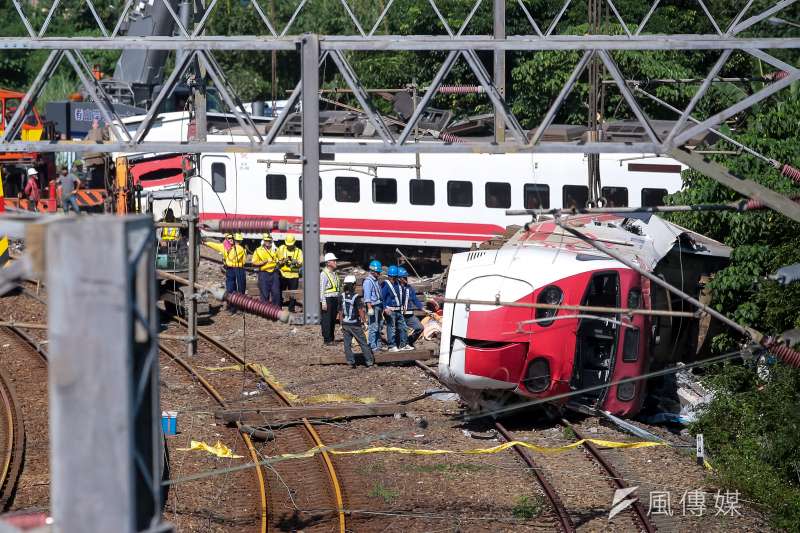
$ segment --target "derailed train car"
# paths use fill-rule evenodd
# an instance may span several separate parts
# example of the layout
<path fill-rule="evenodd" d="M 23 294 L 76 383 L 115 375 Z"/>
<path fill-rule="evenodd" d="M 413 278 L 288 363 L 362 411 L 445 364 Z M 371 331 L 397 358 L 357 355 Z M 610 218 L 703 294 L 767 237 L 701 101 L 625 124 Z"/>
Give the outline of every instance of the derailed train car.
<path fill-rule="evenodd" d="M 454 255 L 448 275 L 445 299 L 456 301 L 445 304 L 439 363 L 440 376 L 472 406 L 486 408 L 516 397 L 545 398 L 572 391 L 576 393 L 556 405 L 570 403 L 602 409 L 621 416 L 632 416 L 641 409 L 646 393 L 645 380 L 604 387 L 595 386 L 642 374 L 680 359 L 692 359 L 698 352 L 712 324 L 694 318 L 536 308 L 519 304 L 547 304 L 609 308 L 685 310 L 683 300 L 675 299 L 634 270 L 609 257 L 559 227 L 552 218 L 532 222 L 500 242 L 490 242 L 479 249 Z M 730 250 L 722 244 L 653 216 L 588 215 L 563 218 L 563 222 L 693 295 L 701 298 L 705 279 L 726 264 Z"/>

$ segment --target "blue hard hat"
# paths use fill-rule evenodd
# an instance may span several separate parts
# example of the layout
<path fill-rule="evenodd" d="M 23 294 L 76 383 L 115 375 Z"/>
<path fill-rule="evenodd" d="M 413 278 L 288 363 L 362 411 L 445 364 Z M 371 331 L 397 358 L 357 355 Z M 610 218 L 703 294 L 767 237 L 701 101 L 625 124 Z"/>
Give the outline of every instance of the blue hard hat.
<path fill-rule="evenodd" d="M 372 260 L 369 264 L 369 270 L 375 272 L 380 272 L 382 269 L 382 265 L 380 261 L 376 260 Z"/>
<path fill-rule="evenodd" d="M 388 276 L 393 277 L 397 277 L 399 273 L 399 270 L 397 266 L 393 265 L 388 267 Z"/>
<path fill-rule="evenodd" d="M 405 278 L 409 277 L 408 276 L 408 273 L 406 269 L 403 267 L 398 267 L 398 277 Z"/>

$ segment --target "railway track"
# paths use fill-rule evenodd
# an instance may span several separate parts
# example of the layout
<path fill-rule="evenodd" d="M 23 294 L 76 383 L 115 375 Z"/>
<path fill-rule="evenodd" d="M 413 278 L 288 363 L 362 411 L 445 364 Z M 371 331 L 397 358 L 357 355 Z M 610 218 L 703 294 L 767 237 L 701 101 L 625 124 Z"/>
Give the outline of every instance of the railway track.
<path fill-rule="evenodd" d="M 628 487 L 624 479 L 611 463 L 594 444 L 586 442 L 583 446 L 585 457 L 591 460 L 595 467 L 603 471 L 600 476 L 584 476 L 579 478 L 573 478 L 573 460 L 567 461 L 568 455 L 557 455 L 555 459 L 544 456 L 538 464 L 531 453 L 524 449 L 517 447 L 512 448 L 536 478 L 550 504 L 558 526 L 564 532 L 575 532 L 577 527 L 587 526 L 592 529 L 591 521 L 600 518 L 608 525 L 606 519 L 611 502 L 611 493 L 604 499 L 587 501 L 587 497 L 601 495 L 602 499 L 608 492 L 601 489 L 601 485 L 610 483 L 614 489 L 623 489 Z M 653 533 L 656 529 L 638 499 L 632 506 L 634 516 L 629 517 L 636 522 L 631 530 Z M 495 422 L 495 427 L 502 439 L 508 442 L 515 440 L 526 440 L 513 435 L 501 422 Z M 575 426 L 563 418 L 559 424 L 571 431 L 577 439 L 585 438 Z M 428 374 L 438 380 L 438 373 L 423 363 L 416 360 L 415 364 Z M 581 486 L 577 491 L 574 486 L 577 479 Z M 560 470 L 566 470 L 566 475 L 558 475 Z M 587 507 L 594 508 L 586 512 Z"/>
<path fill-rule="evenodd" d="M 331 520 L 336 523 L 335 529 L 343 533 L 347 530 L 347 517 L 345 511 L 345 498 L 334 463 L 330 455 L 323 451 L 310 461 L 286 461 L 276 464 L 267 471 L 267 479 L 269 498 L 264 500 L 264 513 L 266 529 L 284 530 L 288 527 L 312 531 L 318 526 L 321 530 L 330 531 L 332 527 Z M 297 423 L 280 428 L 271 428 L 275 438 L 264 446 L 269 455 L 300 452 L 316 446 L 324 446 L 324 442 L 309 420 L 304 418 Z M 200 340 L 228 359 L 233 360 L 242 367 L 249 377 L 248 384 L 255 386 L 263 380 L 259 370 L 239 354 L 203 331 L 197 330 Z M 268 393 L 256 396 L 260 401 L 276 406 L 291 406 L 295 403 L 285 392 L 268 380 L 264 380 L 269 388 Z M 186 322 L 178 316 L 172 319 L 185 326 Z M 214 375 L 211 379 L 223 380 L 221 376 Z M 298 486 L 288 486 L 289 482 L 302 484 Z M 260 456 L 259 450 L 255 450 L 256 457 Z M 240 378 L 238 386 L 244 386 Z M 229 401 L 229 405 L 236 403 Z"/>
<path fill-rule="evenodd" d="M 39 339 L 14 326 L 2 326 L 0 330 L 0 344 L 2 348 L 0 363 L 0 393 L 3 411 L 0 415 L 3 419 L 0 431 L 3 452 L 0 467 L 0 510 L 46 509 L 49 504 L 49 455 L 47 393 L 47 353 Z M 25 296 L 37 297 L 23 292 Z"/>
<path fill-rule="evenodd" d="M 4 370 L 0 367 L 0 401 L 2 405 L 2 413 L 0 413 L 0 445 L 3 449 L 2 460 L 0 464 L 0 511 L 6 510 L 12 498 L 21 469 L 24 457 L 25 436 L 24 431 L 24 419 L 10 378 Z"/>
<path fill-rule="evenodd" d="M 175 362 L 190 374 L 192 378 L 197 380 L 210 396 L 220 407 L 224 408 L 228 407 L 228 403 L 216 388 L 198 372 L 196 368 L 187 361 L 179 356 L 172 350 L 160 343 L 159 348 L 162 352 Z M 259 492 L 260 516 L 260 531 L 263 533 L 267 531 L 267 503 L 266 486 L 263 468 L 257 465 L 254 469 Z M 259 463 L 259 458 L 257 452 L 249 435 L 240 431 L 239 433 L 254 463 Z"/>
<path fill-rule="evenodd" d="M 590 442 L 586 442 L 582 447 L 587 455 L 600 466 L 608 474 L 608 479 L 613 486 L 615 490 L 628 488 L 628 485 L 620 473 L 614 467 L 611 462 L 607 460 L 597 446 Z M 641 502 L 637 499 L 631 506 L 635 515 L 644 531 L 648 533 L 655 533 L 656 529 Z M 575 426 L 565 419 L 561 419 L 561 423 L 563 427 L 568 428 L 574 433 L 577 439 L 584 439 L 585 437 Z"/>

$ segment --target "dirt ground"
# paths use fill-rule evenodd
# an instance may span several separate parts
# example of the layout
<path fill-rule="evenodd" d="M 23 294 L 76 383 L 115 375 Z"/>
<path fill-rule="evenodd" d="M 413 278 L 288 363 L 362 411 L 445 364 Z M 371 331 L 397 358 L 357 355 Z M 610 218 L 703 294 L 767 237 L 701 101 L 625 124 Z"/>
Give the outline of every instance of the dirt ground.
<path fill-rule="evenodd" d="M 480 455 L 373 453 L 332 456 L 343 490 L 343 500 L 349 531 L 554 531 L 558 528 L 552 511 L 532 473 L 511 451 Z M 297 396 L 299 404 L 314 395 L 335 394 L 392 403 L 442 389 L 442 385 L 412 364 L 381 365 L 371 368 L 312 364 L 321 355 L 343 353 L 340 332 L 334 347 L 323 346 L 319 327 L 278 324 L 253 316 L 229 314 L 215 305 L 215 315 L 203 329 L 250 361 L 264 364 L 287 391 Z M 662 428 L 643 426 L 675 445 L 603 452 L 636 491 L 634 495 L 652 514 L 659 531 L 764 531 L 769 529 L 758 508 L 717 486 L 711 473 L 698 466 L 686 442 Z M 494 447 L 501 442 L 490 422 L 464 424 L 462 408 L 456 400 L 428 397 L 405 406 L 406 415 L 321 422 L 314 424 L 325 443 L 339 450 L 363 450 L 380 446 L 425 450 L 462 451 Z M 170 480 L 244 465 L 251 460 L 237 430 L 217 424 L 211 411 L 216 407 L 198 383 L 162 354 L 161 359 L 161 409 L 178 411 L 178 436 L 167 437 Z M 258 531 L 261 524 L 259 494 L 253 470 L 243 470 L 170 486 L 164 516 L 180 531 Z M 608 521 L 614 491 L 607 474 L 580 449 L 556 453 L 534 453 L 534 460 L 560 494 L 579 531 L 638 531 L 642 529 L 629 510 Z M 1 353 L 4 366 L 18 376 L 17 391 L 26 401 L 25 412 L 39 432 L 30 435 L 40 459 L 26 462 L 25 483 L 14 509 L 47 509 L 46 387 L 44 371 L 29 372 L 21 354 L 9 346 Z M 338 522 L 328 500 L 316 502 L 314 490 L 302 495 L 298 478 L 311 475 L 313 459 L 295 459 L 290 468 L 265 467 L 270 478 L 267 508 L 291 519 L 272 524 L 273 529 L 289 531 L 338 531 Z M 524 413 L 504 422 L 516 439 L 556 448 L 575 440 L 560 424 L 537 413 Z M 262 397 L 256 380 L 235 372 L 217 371 L 212 378 L 227 402 L 257 405 Z M 637 440 L 597 418 L 571 418 L 586 437 L 617 441 Z M 44 310 L 18 296 L 2 299 L 2 319 L 44 321 Z M 243 458 L 218 458 L 199 452 L 180 451 L 193 441 L 222 442 Z M 201 353 L 190 361 L 197 366 L 224 367 L 232 362 L 201 343 Z M 222 283 L 221 267 L 205 260 L 200 267 L 200 280 L 208 285 Z M 287 449 L 277 440 L 256 445 L 260 458 L 269 459 Z M 255 276 L 248 276 L 249 294 L 257 295 Z M 182 343 L 172 340 L 167 344 L 183 356 Z M 170 334 L 183 333 L 174 323 L 164 328 Z M 294 452 L 306 444 L 292 443 Z"/>
<path fill-rule="evenodd" d="M 344 488 L 350 527 L 355 531 L 548 531 L 556 528 L 552 512 L 535 479 L 515 455 L 507 451 L 494 454 L 470 455 L 457 454 L 425 455 L 382 453 L 336 456 L 334 460 Z M 341 394 L 391 403 L 443 387 L 417 367 L 409 364 L 380 365 L 372 369 L 310 364 L 320 355 L 344 353 L 339 332 L 335 347 L 323 346 L 319 327 L 278 324 L 253 316 L 231 315 L 220 308 L 204 330 L 251 361 L 265 364 L 281 385 L 301 399 L 322 394 Z M 628 481 L 647 510 L 656 501 L 653 519 L 661 532 L 701 527 L 710 531 L 763 531 L 768 529 L 761 512 L 740 498 L 730 511 L 731 495 L 724 515 L 714 506 L 726 492 L 717 493 L 711 474 L 695 464 L 694 457 L 682 448 L 668 446 L 604 452 Z M 365 418 L 317 424 L 323 441 L 340 449 L 355 450 L 386 445 L 416 449 L 466 450 L 491 447 L 500 443 L 490 424 L 466 425 L 458 417 L 463 413 L 457 401 L 428 398 L 409 404 L 407 416 Z M 580 450 L 534 456 L 561 494 L 580 531 L 636 531 L 640 529 L 629 510 L 608 521 L 614 491 L 606 473 Z M 516 438 L 556 447 L 572 441 L 560 425 L 531 412 L 506 423 Z M 592 418 L 573 420 L 588 437 L 619 441 L 637 440 Z M 222 272 L 218 264 L 203 261 L 199 272 L 203 283 L 222 284 Z M 257 296 L 255 275 L 248 276 L 248 293 Z M 669 493 L 671 514 L 657 504 Z M 649 426 L 677 444 L 682 444 L 673 434 Z M 694 496 L 688 510 L 680 502 L 690 491 Z M 231 397 L 254 392 L 244 384 Z M 700 494 L 704 500 L 704 508 L 698 512 Z"/>

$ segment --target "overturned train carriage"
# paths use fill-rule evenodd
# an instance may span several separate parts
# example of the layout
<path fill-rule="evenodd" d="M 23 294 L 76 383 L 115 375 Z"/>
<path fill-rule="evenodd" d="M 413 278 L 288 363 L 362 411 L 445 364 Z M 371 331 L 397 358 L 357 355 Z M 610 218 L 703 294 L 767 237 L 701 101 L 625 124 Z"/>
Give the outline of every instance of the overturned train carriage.
<path fill-rule="evenodd" d="M 441 378 L 455 389 L 472 407 L 489 407 L 517 396 L 544 398 L 574 391 L 574 395 L 556 404 L 573 403 L 607 410 L 617 415 L 632 416 L 642 408 L 647 382 L 639 381 L 579 392 L 592 387 L 642 374 L 675 361 L 696 358 L 714 325 L 694 318 L 534 308 L 523 305 L 536 303 L 598 307 L 691 311 L 682 300 L 674 298 L 634 270 L 609 257 L 560 228 L 551 217 L 533 222 L 506 238 L 484 244 L 480 249 L 454 255 L 448 276 L 446 298 L 457 302 L 445 304 L 439 365 Z M 611 248 L 697 298 L 705 298 L 703 287 L 709 276 L 726 264 L 730 250 L 717 242 L 650 215 L 631 217 L 605 215 L 569 217 L 562 222 Z"/>

